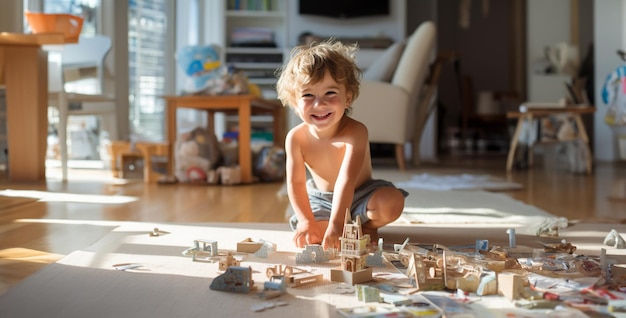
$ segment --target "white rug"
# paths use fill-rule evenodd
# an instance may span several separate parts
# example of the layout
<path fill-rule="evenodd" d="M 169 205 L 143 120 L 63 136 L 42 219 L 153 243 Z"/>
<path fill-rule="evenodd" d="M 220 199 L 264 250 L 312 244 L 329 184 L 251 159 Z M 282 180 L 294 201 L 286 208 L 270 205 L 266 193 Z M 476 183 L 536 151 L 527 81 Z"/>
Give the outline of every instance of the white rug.
<path fill-rule="evenodd" d="M 479 190 L 443 190 L 422 189 L 410 187 L 404 187 L 406 181 L 397 181 L 402 175 L 395 176 L 385 173 L 386 179 L 392 181 L 399 187 L 404 188 L 409 194 L 405 201 L 405 207 L 402 215 L 394 224 L 448 224 L 501 225 L 516 228 L 518 233 L 534 235 L 540 230 L 550 227 L 566 228 L 568 223 L 568 219 L 555 216 L 541 209 L 514 199 L 503 193 L 497 193 Z M 293 212 L 290 206 L 286 209 L 286 217 L 292 216 Z M 277 194 L 286 196 L 285 186 Z M 374 174 L 374 177 L 380 178 L 382 176 Z M 405 180 L 410 178 L 404 175 Z"/>
<path fill-rule="evenodd" d="M 517 183 L 508 181 L 488 175 L 459 174 L 453 175 L 437 175 L 425 173 L 423 174 L 415 174 L 411 176 L 410 180 L 396 182 L 396 186 L 403 188 L 408 188 L 434 190 L 475 190 L 479 189 L 493 191 L 513 190 L 522 189 L 522 185 Z"/>
<path fill-rule="evenodd" d="M 554 227 L 563 228 L 567 227 L 568 219 L 555 216 L 545 211 L 511 198 L 505 194 L 482 191 L 449 191 L 429 190 L 406 188 L 409 195 L 405 200 L 404 214 L 394 223 L 406 224 L 497 224 L 510 226 L 518 229 L 518 233 L 535 235 L 537 231 L 546 227 Z"/>

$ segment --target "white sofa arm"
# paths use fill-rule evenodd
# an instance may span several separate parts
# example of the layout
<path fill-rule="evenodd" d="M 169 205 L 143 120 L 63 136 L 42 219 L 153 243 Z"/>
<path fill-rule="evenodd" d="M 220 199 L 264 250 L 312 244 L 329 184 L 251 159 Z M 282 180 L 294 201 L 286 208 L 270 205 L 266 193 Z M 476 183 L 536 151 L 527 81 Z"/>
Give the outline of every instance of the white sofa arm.
<path fill-rule="evenodd" d="M 407 121 L 409 93 L 399 86 L 395 86 L 384 82 L 362 81 L 360 89 L 360 95 L 353 104 L 353 112 L 351 117 L 365 124 L 368 128 L 370 141 L 383 143 L 402 144 L 406 142 L 407 130 Z"/>

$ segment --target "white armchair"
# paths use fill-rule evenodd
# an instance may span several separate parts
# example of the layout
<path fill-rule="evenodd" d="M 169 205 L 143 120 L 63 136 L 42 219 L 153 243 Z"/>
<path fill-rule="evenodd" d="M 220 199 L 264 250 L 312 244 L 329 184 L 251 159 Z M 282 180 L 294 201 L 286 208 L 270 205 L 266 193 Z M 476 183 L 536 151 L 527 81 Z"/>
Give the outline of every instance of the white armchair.
<path fill-rule="evenodd" d="M 414 156 L 418 155 L 419 142 L 423 128 L 431 109 L 432 90 L 424 94 L 426 80 L 429 73 L 429 67 L 434 56 L 436 28 L 433 22 L 428 21 L 421 24 L 407 40 L 396 67 L 391 78 L 391 82 L 387 82 L 383 79 L 376 81 L 370 80 L 364 75 L 364 79 L 361 84 L 360 95 L 353 105 L 353 112 L 352 117 L 362 122 L 368 127 L 370 142 L 394 144 L 397 164 L 401 170 L 405 169 L 404 147 L 406 143 L 412 142 Z"/>

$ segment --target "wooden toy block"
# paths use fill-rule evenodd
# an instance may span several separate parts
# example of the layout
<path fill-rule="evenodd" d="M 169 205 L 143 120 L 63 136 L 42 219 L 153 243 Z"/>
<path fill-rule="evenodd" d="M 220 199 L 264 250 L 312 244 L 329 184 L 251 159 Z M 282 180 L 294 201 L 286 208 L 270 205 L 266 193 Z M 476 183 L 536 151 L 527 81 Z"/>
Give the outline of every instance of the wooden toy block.
<path fill-rule="evenodd" d="M 258 251 L 263 245 L 263 242 L 255 241 L 254 242 L 251 238 L 247 238 L 242 241 L 237 243 L 237 247 L 236 248 L 237 252 L 250 253 L 254 253 Z"/>
<path fill-rule="evenodd" d="M 521 295 L 523 295 L 525 286 L 529 285 L 528 284 L 528 280 L 525 274 L 514 272 L 502 272 L 497 275 L 497 287 L 498 293 L 502 295 L 509 300 L 515 300 L 520 299 Z"/>
<path fill-rule="evenodd" d="M 343 282 L 352 285 L 364 283 L 372 280 L 372 268 L 366 268 L 366 269 L 354 272 L 347 271 L 340 268 L 331 269 L 331 281 L 338 282 Z"/>

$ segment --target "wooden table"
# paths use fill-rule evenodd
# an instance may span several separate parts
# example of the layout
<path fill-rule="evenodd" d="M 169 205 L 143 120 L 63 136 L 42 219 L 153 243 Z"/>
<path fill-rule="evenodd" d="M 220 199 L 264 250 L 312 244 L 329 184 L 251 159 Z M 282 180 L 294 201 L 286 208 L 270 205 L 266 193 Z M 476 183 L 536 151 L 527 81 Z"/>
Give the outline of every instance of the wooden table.
<path fill-rule="evenodd" d="M 590 154 L 586 162 L 586 169 L 587 173 L 591 173 L 592 169 L 592 155 L 589 146 L 589 141 L 585 126 L 580 115 L 587 114 L 593 114 L 596 110 L 594 106 L 583 105 L 585 106 L 545 107 L 530 108 L 522 106 L 519 111 L 507 112 L 507 118 L 517 120 L 516 128 L 510 144 L 506 168 L 508 172 L 512 169 L 515 153 L 524 122 L 532 122 L 533 119 L 540 118 L 544 118 L 549 116 L 566 114 L 572 117 L 575 121 L 578 131 L 578 136 L 583 142 Z M 529 163 L 532 163 L 532 151 L 529 151 Z M 566 140 L 558 140 L 561 141 L 568 141 Z"/>
<path fill-rule="evenodd" d="M 45 180 L 45 162 L 47 145 L 48 125 L 47 113 L 48 103 L 48 87 L 47 52 L 40 48 L 45 44 L 62 44 L 67 43 L 62 33 L 42 34 L 32 34 L 10 33 L 2 32 L 0 36 L 0 82 L 6 86 L 8 163 L 9 180 L 21 182 L 40 181 Z"/>
<path fill-rule="evenodd" d="M 166 122 L 167 138 L 170 149 L 168 156 L 168 174 L 173 176 L 173 160 L 174 148 L 177 136 L 177 127 L 176 112 L 178 108 L 188 108 L 208 111 L 208 131 L 214 131 L 214 114 L 218 112 L 229 114 L 237 114 L 239 130 L 238 144 L 239 148 L 239 164 L 241 169 L 242 183 L 249 183 L 253 182 L 251 144 L 251 116 L 268 114 L 273 117 L 273 140 L 275 145 L 282 146 L 284 142 L 284 115 L 283 106 L 277 101 L 265 100 L 252 95 L 217 95 L 213 96 L 195 95 L 185 96 L 164 96 L 167 107 L 167 118 Z"/>

